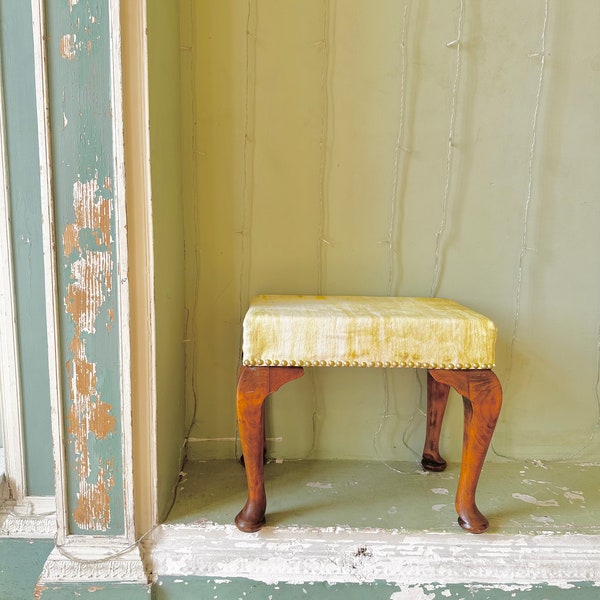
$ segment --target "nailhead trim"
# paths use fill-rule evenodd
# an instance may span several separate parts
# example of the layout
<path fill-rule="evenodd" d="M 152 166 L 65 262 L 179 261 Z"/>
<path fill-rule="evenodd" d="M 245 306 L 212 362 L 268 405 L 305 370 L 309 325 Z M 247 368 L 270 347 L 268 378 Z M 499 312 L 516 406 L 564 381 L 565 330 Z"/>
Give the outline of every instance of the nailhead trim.
<path fill-rule="evenodd" d="M 334 367 L 352 367 L 375 368 L 409 368 L 428 369 L 451 370 L 486 370 L 494 368 L 496 364 L 476 363 L 444 363 L 440 364 L 436 363 L 407 361 L 393 362 L 372 361 L 370 362 L 321 360 L 319 361 L 292 360 L 288 361 L 284 360 L 280 361 L 279 360 L 263 359 L 250 360 L 244 359 L 243 366 L 289 366 L 312 367 L 321 367 L 325 366 Z"/>

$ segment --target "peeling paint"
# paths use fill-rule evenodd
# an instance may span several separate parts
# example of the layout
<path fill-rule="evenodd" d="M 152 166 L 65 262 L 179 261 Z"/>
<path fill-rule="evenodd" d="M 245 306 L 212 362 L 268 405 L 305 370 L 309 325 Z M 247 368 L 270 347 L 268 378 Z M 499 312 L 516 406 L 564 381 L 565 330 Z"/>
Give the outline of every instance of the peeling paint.
<path fill-rule="evenodd" d="M 49 588 L 47 586 L 39 583 L 37 583 L 35 587 L 33 596 L 34 600 L 40 600 L 44 591 L 45 591 Z"/>
<path fill-rule="evenodd" d="M 553 523 L 556 521 L 552 518 L 547 516 L 542 516 L 530 515 L 531 520 L 535 522 L 542 523 L 548 525 Z"/>
<path fill-rule="evenodd" d="M 76 41 L 77 39 L 76 34 L 65 34 L 60 40 L 60 53 L 63 58 L 69 60 L 74 60 L 76 56 Z"/>
<path fill-rule="evenodd" d="M 323 489 L 330 489 L 334 488 L 332 483 L 312 482 L 307 482 L 305 486 L 314 488 Z"/>
<path fill-rule="evenodd" d="M 78 330 L 78 335 L 84 332 L 93 334 L 96 330 L 95 323 L 100 307 L 104 304 L 111 289 L 111 282 L 113 266 L 111 252 L 98 252 L 88 251 L 85 257 L 75 261 L 71 265 L 71 274 L 73 281 L 68 287 L 68 291 L 65 300 L 66 311 L 72 318 Z"/>
<path fill-rule="evenodd" d="M 112 327 L 114 320 L 115 315 L 114 314 L 114 309 L 110 309 L 107 311 L 108 321 L 106 324 L 106 327 L 107 331 L 110 331 Z"/>
<path fill-rule="evenodd" d="M 400 590 L 395 592 L 390 596 L 390 600 L 435 600 L 436 595 L 435 593 L 429 594 L 424 591 L 421 587 L 417 586 L 416 587 L 412 586 L 403 586 Z"/>
<path fill-rule="evenodd" d="M 77 504 L 73 512 L 73 518 L 80 527 L 98 531 L 108 529 L 110 522 L 110 491 L 115 483 L 108 465 L 90 465 L 89 443 L 92 439 L 101 440 L 116 432 L 117 420 L 111 412 L 112 406 L 101 399 L 98 387 L 97 365 L 87 357 L 87 336 L 96 333 L 96 321 L 112 290 L 113 262 L 110 246 L 110 226 L 112 211 L 112 199 L 97 198 L 98 188 L 97 176 L 87 182 L 76 181 L 73 186 L 73 205 L 76 219 L 65 226 L 63 236 L 64 254 L 70 261 L 70 280 L 64 300 L 65 310 L 74 324 L 74 336 L 69 346 L 72 356 L 67 362 L 71 403 L 67 416 L 67 428 L 75 457 L 75 468 L 78 480 Z M 98 249 L 90 249 L 82 241 L 83 235 L 90 235 Z M 109 322 L 114 321 L 114 310 L 109 313 Z"/>
<path fill-rule="evenodd" d="M 565 498 L 571 501 L 575 500 L 578 501 L 585 502 L 585 498 L 582 492 L 578 491 L 568 491 L 563 494 Z"/>
<path fill-rule="evenodd" d="M 108 470 L 104 469 L 99 470 L 97 482 L 89 483 L 83 480 L 78 497 L 78 502 L 73 512 L 75 520 L 81 527 L 92 530 L 106 530 L 110 524 L 109 497 L 109 492 L 112 488 L 114 484 L 114 480 L 111 475 L 107 477 Z"/>
<path fill-rule="evenodd" d="M 554 499 L 544 500 L 538 500 L 534 497 L 529 495 L 517 493 L 513 493 L 512 497 L 521 501 L 539 506 L 546 507 L 550 507 L 559 506 L 558 502 Z"/>
<path fill-rule="evenodd" d="M 532 463 L 535 467 L 542 468 L 546 470 L 548 470 L 548 468 L 544 463 L 543 461 L 538 459 L 534 459 L 532 462 Z"/>

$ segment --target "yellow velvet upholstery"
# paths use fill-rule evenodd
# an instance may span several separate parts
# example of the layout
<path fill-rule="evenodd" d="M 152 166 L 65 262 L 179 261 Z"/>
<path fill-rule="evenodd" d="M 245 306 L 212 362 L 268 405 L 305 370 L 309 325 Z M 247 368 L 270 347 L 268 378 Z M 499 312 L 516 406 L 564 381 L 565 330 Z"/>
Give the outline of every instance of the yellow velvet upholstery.
<path fill-rule="evenodd" d="M 441 369 L 490 369 L 494 366 L 496 331 L 494 323 L 486 317 L 451 300 L 435 298 L 344 296 L 261 295 L 253 299 L 243 322 L 243 365 L 398 367 Z"/>

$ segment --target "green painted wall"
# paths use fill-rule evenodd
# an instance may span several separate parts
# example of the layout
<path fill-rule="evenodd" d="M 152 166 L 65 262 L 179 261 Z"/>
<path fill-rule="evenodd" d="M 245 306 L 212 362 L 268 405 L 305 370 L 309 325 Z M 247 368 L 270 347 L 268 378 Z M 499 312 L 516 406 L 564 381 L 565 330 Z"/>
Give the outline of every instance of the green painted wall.
<path fill-rule="evenodd" d="M 0 5 L 1 50 L 8 170 L 10 191 L 12 247 L 13 253 L 21 383 L 27 491 L 29 495 L 54 495 L 54 490 L 47 349 L 39 171 L 37 165 L 39 161 L 33 50 L 33 41 L 31 29 L 31 4 L 12 0 L 5 0 Z"/>
<path fill-rule="evenodd" d="M 176 4 L 153 0 L 147 3 L 149 101 L 152 206 L 154 231 L 154 293 L 156 324 L 157 427 L 158 445 L 158 513 L 163 518 L 171 503 L 183 456 L 185 431 L 184 383 L 185 363 L 185 320 L 184 289 L 183 214 L 181 172 L 181 143 L 179 91 L 180 87 L 179 66 L 179 15 Z"/>
<path fill-rule="evenodd" d="M 510 457 L 552 459 L 598 455 L 598 351 L 600 280 L 596 276 L 600 246 L 599 148 L 600 41 L 596 33 L 600 7 L 594 0 L 548 3 L 547 20 L 544 1 L 469 2 L 326 0 L 188 2 L 190 18 L 184 24 L 189 47 L 182 45 L 183 132 L 188 151 L 185 176 L 187 306 L 192 324 L 192 351 L 188 354 L 187 399 L 197 407 L 189 454 L 196 458 L 233 456 L 236 433 L 234 400 L 242 317 L 251 296 L 258 293 L 300 293 L 447 296 L 485 313 L 498 324 L 497 371 L 505 390 L 505 401 L 489 460 Z M 271 456 L 410 459 L 421 453 L 424 425 L 424 375 L 406 371 L 320 369 L 284 388 L 268 403 L 268 436 L 282 439 L 269 445 Z M 448 459 L 460 460 L 462 404 L 454 394 L 441 441 Z"/>

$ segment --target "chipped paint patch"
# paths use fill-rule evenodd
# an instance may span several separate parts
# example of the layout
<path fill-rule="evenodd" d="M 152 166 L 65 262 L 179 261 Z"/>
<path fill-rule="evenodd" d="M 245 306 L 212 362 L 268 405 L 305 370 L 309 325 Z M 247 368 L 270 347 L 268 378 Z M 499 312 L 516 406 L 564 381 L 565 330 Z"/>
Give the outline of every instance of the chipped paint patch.
<path fill-rule="evenodd" d="M 48 588 L 47 586 L 38 582 L 35 587 L 33 596 L 34 600 L 40 600 L 42 597 L 43 592 L 47 590 Z"/>
<path fill-rule="evenodd" d="M 532 461 L 532 464 L 536 467 L 548 470 L 548 468 L 544 463 L 542 460 L 536 459 Z"/>
<path fill-rule="evenodd" d="M 530 515 L 530 517 L 532 521 L 544 524 L 549 525 L 555 522 L 556 521 L 552 518 L 547 516 L 542 516 Z"/>
<path fill-rule="evenodd" d="M 435 593 L 429 594 L 424 591 L 422 587 L 416 586 L 403 586 L 400 590 L 395 592 L 390 596 L 390 600 L 435 600 L 436 595 Z"/>
<path fill-rule="evenodd" d="M 514 498 L 530 504 L 533 504 L 538 506 L 547 507 L 559 506 L 558 502 L 554 499 L 546 500 L 538 500 L 534 497 L 529 495 L 517 493 L 513 493 L 512 496 Z"/>
<path fill-rule="evenodd" d="M 76 56 L 76 45 L 77 39 L 76 34 L 66 34 L 60 38 L 60 53 L 63 58 L 69 60 L 74 60 Z"/>
<path fill-rule="evenodd" d="M 333 484 L 331 483 L 313 482 L 310 482 L 306 483 L 307 488 L 308 487 L 322 489 L 331 489 L 333 488 Z"/>
<path fill-rule="evenodd" d="M 111 412 L 112 406 L 102 400 L 98 385 L 97 365 L 88 356 L 87 346 L 91 336 L 96 333 L 96 322 L 112 291 L 113 263 L 111 248 L 110 227 L 113 200 L 99 197 L 97 176 L 87 182 L 76 181 L 73 186 L 74 221 L 65 226 L 63 234 L 63 247 L 65 257 L 70 260 L 70 279 L 64 300 L 65 311 L 74 325 L 74 335 L 69 345 L 72 356 L 66 363 L 69 378 L 70 406 L 67 412 L 67 431 L 75 459 L 74 467 L 77 477 L 76 506 L 73 511 L 73 517 L 78 526 L 92 531 L 106 531 L 110 524 L 110 490 L 115 486 L 110 467 L 111 460 L 102 462 L 98 456 L 96 466 L 90 464 L 89 444 L 96 440 L 103 440 L 116 432 L 117 420 Z M 108 316 L 110 323 L 114 318 L 114 312 Z"/>
<path fill-rule="evenodd" d="M 565 498 L 571 501 L 578 501 L 585 502 L 585 498 L 582 492 L 580 491 L 568 491 L 563 494 Z"/>

